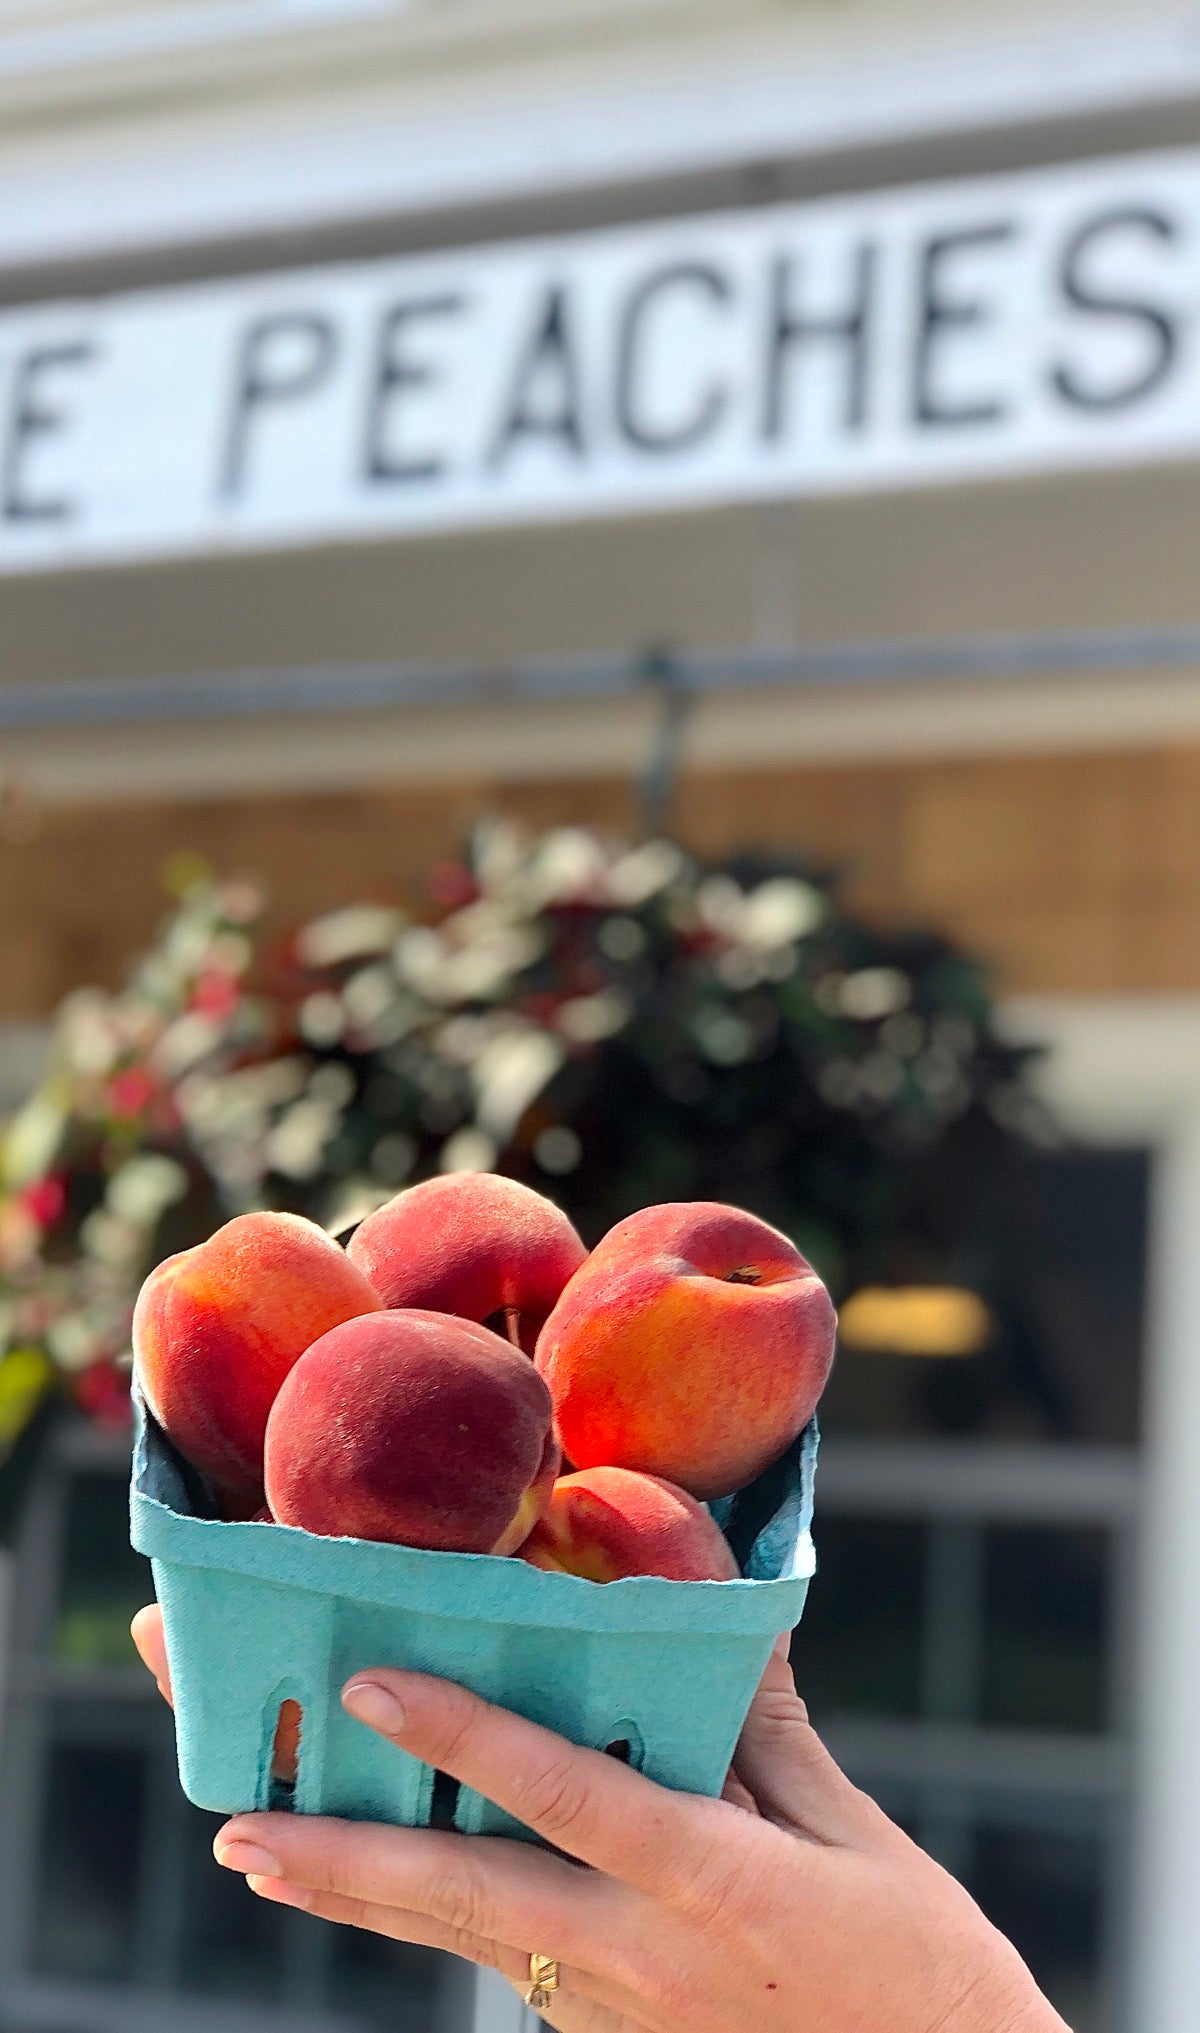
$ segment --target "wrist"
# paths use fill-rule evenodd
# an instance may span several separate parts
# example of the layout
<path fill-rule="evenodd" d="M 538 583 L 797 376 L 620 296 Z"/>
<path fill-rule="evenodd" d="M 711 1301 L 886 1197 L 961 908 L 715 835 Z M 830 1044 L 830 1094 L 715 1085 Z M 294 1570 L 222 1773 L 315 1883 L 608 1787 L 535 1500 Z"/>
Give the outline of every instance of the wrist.
<path fill-rule="evenodd" d="M 1012 1964 L 1001 1972 L 979 1977 L 960 1994 L 956 2005 L 936 2022 L 930 2033 L 1071 2033 L 1071 2029 L 1042 1994 L 1030 1973 L 1007 1942 L 1003 1943 Z"/>
<path fill-rule="evenodd" d="M 986 2033 L 1071 2033 L 1071 2029 L 1041 1992 L 1027 1971 L 1022 1971 L 1026 1980 L 1019 1995 L 1002 2004 L 994 2022 L 987 2021 Z M 984 2033 L 984 2022 L 980 2021 L 980 2033 Z"/>
<path fill-rule="evenodd" d="M 1071 2029 L 1040 1991 L 1026 2010 L 1009 2022 L 1003 2033 L 1071 2033 Z"/>

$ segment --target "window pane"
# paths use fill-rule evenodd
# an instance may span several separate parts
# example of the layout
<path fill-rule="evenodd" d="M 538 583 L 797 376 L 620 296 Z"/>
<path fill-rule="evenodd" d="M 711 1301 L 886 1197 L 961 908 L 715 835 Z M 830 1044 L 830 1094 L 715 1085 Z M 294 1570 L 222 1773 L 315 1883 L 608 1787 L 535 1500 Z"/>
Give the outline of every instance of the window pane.
<path fill-rule="evenodd" d="M 1138 1441 L 1149 1162 L 1143 1152 L 1085 1151 L 1022 1154 L 977 1176 L 916 1177 L 910 1203 L 898 1212 L 866 1282 L 964 1284 L 984 1297 L 996 1325 L 991 1343 L 976 1355 L 922 1358 L 841 1348 L 822 1403 L 822 1426 L 831 1433 L 1134 1445 Z"/>
<path fill-rule="evenodd" d="M 35 1925 L 34 1965 L 44 1973 L 79 1978 L 128 1979 L 133 1965 L 136 1891 L 145 1785 L 145 1762 L 140 1751 L 59 1744 L 50 1749 Z"/>
<path fill-rule="evenodd" d="M 219 1867 L 212 1854 L 212 1841 L 224 1818 L 189 1808 L 186 1819 L 186 1891 L 179 1973 L 180 1988 L 195 1994 L 275 2001 L 281 1993 L 287 1911 L 251 1895 L 241 1877 Z"/>
<path fill-rule="evenodd" d="M 450 1966 L 447 1959 L 436 1952 L 349 1929 L 338 1929 L 332 1938 L 328 2001 L 333 2009 L 395 2033 L 432 2033 L 439 2018 L 439 1994 Z"/>
<path fill-rule="evenodd" d="M 65 1663 L 87 1666 L 137 1663 L 128 1624 L 134 1611 L 154 1597 L 149 1564 L 129 1546 L 128 1486 L 125 1478 L 111 1473 L 80 1473 L 71 1479 L 61 1589 L 51 1650 Z"/>
<path fill-rule="evenodd" d="M 1104 1849 L 1100 1837 L 985 1829 L 978 1831 L 968 1886 L 990 1918 L 1015 1944 L 1038 1981 L 1075 2033 L 1101 2033 L 1099 1963 L 1102 1918 Z"/>
<path fill-rule="evenodd" d="M 996 1527 L 987 1532 L 982 1720 L 1003 1725 L 1101 1731 L 1107 1726 L 1106 1643 L 1110 1547 L 1109 1535 L 1098 1529 Z"/>
<path fill-rule="evenodd" d="M 856 1520 L 819 1517 L 815 1530 L 819 1567 L 792 1650 L 798 1684 L 818 1722 L 824 1716 L 854 1711 L 914 1717 L 919 1708 L 921 1624 L 926 1532 L 922 1524 L 900 1519 Z"/>

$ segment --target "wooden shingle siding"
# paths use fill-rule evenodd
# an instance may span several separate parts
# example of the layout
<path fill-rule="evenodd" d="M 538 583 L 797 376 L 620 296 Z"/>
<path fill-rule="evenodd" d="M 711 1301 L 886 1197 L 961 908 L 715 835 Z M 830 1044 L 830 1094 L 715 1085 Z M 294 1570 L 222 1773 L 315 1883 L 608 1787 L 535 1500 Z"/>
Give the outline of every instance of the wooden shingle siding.
<path fill-rule="evenodd" d="M 686 775 L 675 800 L 676 829 L 689 844 L 712 854 L 753 844 L 797 850 L 844 869 L 849 895 L 868 914 L 890 923 L 930 923 L 971 945 L 993 963 L 999 986 L 1013 991 L 1094 993 L 1200 989 L 1200 745 L 1118 752 L 1022 755 Z M 589 823 L 625 832 L 637 828 L 635 801 L 627 783 L 600 779 L 494 785 L 483 781 L 349 793 L 246 797 L 183 803 L 49 807 L 35 816 L 32 838 L 0 841 L 0 1015 L 16 1018 L 45 1014 L 65 991 L 83 982 L 113 983 L 164 908 L 157 876 L 168 856 L 183 847 L 201 853 L 220 871 L 252 871 L 267 881 L 279 924 L 352 898 L 410 892 L 423 867 L 452 848 L 471 818 L 489 810 L 521 815 L 532 824 Z"/>

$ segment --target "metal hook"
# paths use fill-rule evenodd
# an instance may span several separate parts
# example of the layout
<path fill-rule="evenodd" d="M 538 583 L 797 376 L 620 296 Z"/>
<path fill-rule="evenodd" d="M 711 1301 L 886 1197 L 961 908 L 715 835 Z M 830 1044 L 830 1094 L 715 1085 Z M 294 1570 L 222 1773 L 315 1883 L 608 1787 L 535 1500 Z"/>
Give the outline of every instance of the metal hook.
<path fill-rule="evenodd" d="M 695 693 L 678 661 L 663 647 L 646 652 L 639 675 L 642 682 L 657 692 L 660 704 L 659 720 L 638 780 L 638 798 L 642 830 L 649 837 L 665 829 L 677 784 L 685 735 L 695 704 Z"/>

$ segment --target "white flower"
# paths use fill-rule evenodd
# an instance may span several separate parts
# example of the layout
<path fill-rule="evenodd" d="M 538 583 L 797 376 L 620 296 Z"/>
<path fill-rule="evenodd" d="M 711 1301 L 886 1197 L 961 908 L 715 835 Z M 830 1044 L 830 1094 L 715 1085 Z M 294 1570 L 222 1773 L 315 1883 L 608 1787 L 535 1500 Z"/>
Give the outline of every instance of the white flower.
<path fill-rule="evenodd" d="M 549 831 L 535 848 L 527 867 L 527 884 L 534 905 L 574 900 L 580 898 L 599 900 L 607 893 L 609 884 L 607 861 L 600 841 L 585 828 L 563 827 Z"/>
<path fill-rule="evenodd" d="M 330 912 L 307 925 L 297 940 L 298 955 L 306 965 L 317 967 L 338 965 L 350 959 L 385 953 L 392 947 L 405 924 L 404 914 L 397 909 L 369 904 L 352 906 Z"/>
<path fill-rule="evenodd" d="M 319 1097 L 308 1096 L 294 1103 L 273 1127 L 266 1140 L 266 1155 L 269 1167 L 294 1180 L 310 1179 L 319 1175 L 326 1146 L 338 1124 L 340 1112 Z"/>
<path fill-rule="evenodd" d="M 857 1020 L 870 1021 L 889 1016 L 906 1006 L 910 998 L 911 988 L 908 978 L 897 969 L 881 966 L 862 969 L 845 977 L 840 983 L 839 1000 L 841 1011 Z"/>
<path fill-rule="evenodd" d="M 40 1178 L 50 1169 L 58 1152 L 68 1113 L 60 1082 L 53 1082 L 38 1090 L 13 1116 L 4 1136 L 2 1172 L 5 1186 L 11 1191 Z"/>
<path fill-rule="evenodd" d="M 626 998 L 613 991 L 602 991 L 589 996 L 571 999 L 560 1006 L 555 1017 L 556 1027 L 574 1043 L 597 1042 L 621 1030 L 631 1014 Z"/>
<path fill-rule="evenodd" d="M 180 1200 L 187 1192 L 188 1178 L 184 1167 L 165 1155 L 147 1152 L 131 1157 L 110 1178 L 105 1195 L 107 1207 L 116 1216 L 145 1230 L 153 1227 L 166 1207 Z"/>
<path fill-rule="evenodd" d="M 215 1051 L 221 1041 L 221 1028 L 213 1018 L 199 1011 L 189 1011 L 178 1017 L 165 1030 L 153 1053 L 154 1064 L 173 1083 L 189 1068 Z"/>
<path fill-rule="evenodd" d="M 487 1042 L 471 1069 L 479 1126 L 499 1142 L 507 1140 L 530 1105 L 543 1090 L 566 1058 L 564 1046 L 549 1033 L 531 1025 L 509 1030 Z"/>
<path fill-rule="evenodd" d="M 439 1170 L 444 1173 L 485 1172 L 492 1168 L 498 1155 L 496 1142 L 483 1131 L 473 1126 L 465 1126 L 454 1133 L 442 1148 L 439 1160 Z"/>
<path fill-rule="evenodd" d="M 746 897 L 741 913 L 740 935 L 747 944 L 760 951 L 770 951 L 790 944 L 814 932 L 826 915 L 826 902 L 820 891 L 812 885 L 795 878 L 777 877 L 763 882 Z"/>
<path fill-rule="evenodd" d="M 656 840 L 647 842 L 619 857 L 610 868 L 608 876 L 608 891 L 613 903 L 635 908 L 663 890 L 679 876 L 685 865 L 685 857 L 679 848 L 667 841 Z"/>

